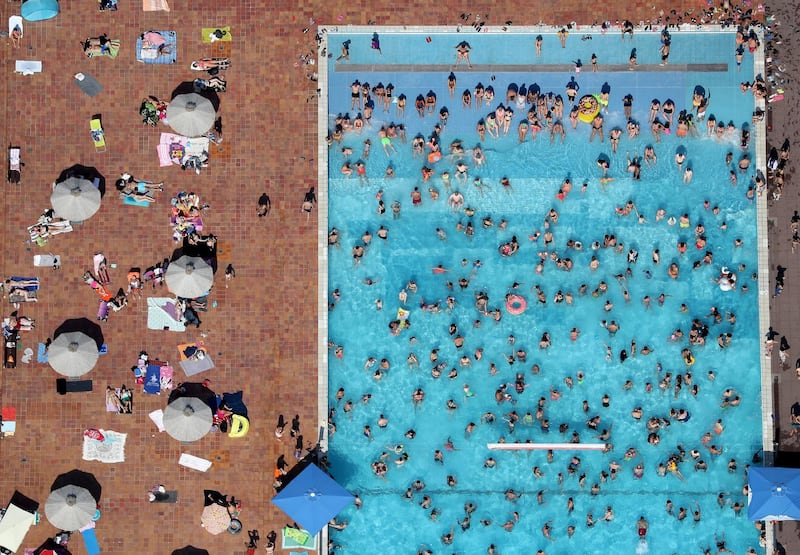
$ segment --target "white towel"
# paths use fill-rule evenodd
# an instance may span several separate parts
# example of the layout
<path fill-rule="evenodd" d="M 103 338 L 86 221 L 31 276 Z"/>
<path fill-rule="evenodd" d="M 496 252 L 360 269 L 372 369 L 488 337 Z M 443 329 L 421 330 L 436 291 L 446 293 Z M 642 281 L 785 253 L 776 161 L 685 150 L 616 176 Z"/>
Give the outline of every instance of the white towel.
<path fill-rule="evenodd" d="M 148 414 L 149 417 L 154 423 L 157 427 L 159 432 L 164 432 L 165 428 L 163 422 L 164 413 L 162 409 L 158 409 Z"/>
<path fill-rule="evenodd" d="M 208 460 L 204 459 L 186 453 L 180 454 L 179 464 L 188 468 L 189 468 L 203 472 L 205 472 L 212 467 L 212 462 Z"/>

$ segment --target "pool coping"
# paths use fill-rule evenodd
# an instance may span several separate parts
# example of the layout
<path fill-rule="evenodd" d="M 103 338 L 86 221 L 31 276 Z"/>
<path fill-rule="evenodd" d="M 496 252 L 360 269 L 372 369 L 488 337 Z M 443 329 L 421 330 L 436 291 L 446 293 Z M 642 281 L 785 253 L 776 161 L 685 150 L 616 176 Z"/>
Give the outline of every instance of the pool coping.
<path fill-rule="evenodd" d="M 327 132 L 328 78 L 328 32 L 370 33 L 374 32 L 444 34 L 461 33 L 462 26 L 420 26 L 325 25 L 317 27 L 320 40 L 317 63 L 318 79 L 318 204 L 318 368 L 318 418 L 320 429 L 319 443 L 322 453 L 328 452 L 328 249 L 328 148 L 326 140 Z M 767 332 L 770 325 L 769 250 L 767 192 L 756 196 L 757 253 L 758 267 L 759 356 L 760 363 L 762 448 L 765 466 L 772 466 L 776 442 L 772 419 L 774 398 L 771 359 L 765 356 L 765 345 L 760 340 Z M 754 125 L 755 168 L 766 176 L 766 157 L 766 99 L 755 99 L 754 109 L 764 110 L 764 117 Z M 761 41 L 754 54 L 753 78 L 766 73 L 763 28 L 757 30 Z M 702 25 L 682 24 L 670 30 L 681 32 L 731 32 L 731 28 L 718 25 Z M 541 24 L 513 27 L 513 33 L 521 32 L 556 33 L 564 27 Z M 774 526 L 766 526 L 766 555 L 774 552 L 775 539 Z M 660 33 L 661 26 L 647 30 L 644 21 L 633 27 L 640 33 Z M 508 28 L 500 26 L 484 26 L 480 32 L 489 33 L 506 33 Z M 601 30 L 599 25 L 579 25 L 573 22 L 571 31 Z M 321 531 L 320 551 L 329 543 L 327 526 Z M 608 32 L 618 32 L 620 26 L 609 27 Z M 467 31 L 465 37 L 473 32 Z"/>

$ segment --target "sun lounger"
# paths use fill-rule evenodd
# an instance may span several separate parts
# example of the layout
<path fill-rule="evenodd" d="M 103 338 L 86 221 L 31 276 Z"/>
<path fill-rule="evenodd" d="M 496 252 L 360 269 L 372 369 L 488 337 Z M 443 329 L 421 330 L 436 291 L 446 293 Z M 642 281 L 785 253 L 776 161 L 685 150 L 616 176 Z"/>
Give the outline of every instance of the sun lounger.
<path fill-rule="evenodd" d="M 84 73 L 77 73 L 74 77 L 74 83 L 86 94 L 91 97 L 98 95 L 103 89 L 103 87 L 95 78 L 88 74 Z"/>
<path fill-rule="evenodd" d="M 182 466 L 203 472 L 205 472 L 212 467 L 212 462 L 186 453 L 180 455 L 178 463 Z"/>
<path fill-rule="evenodd" d="M 0 523 L 0 547 L 9 552 L 14 553 L 19 549 L 25 538 L 30 528 L 34 523 L 36 513 L 39 507 L 39 503 L 25 496 L 19 492 L 15 491 L 7 507 L 4 515 Z"/>
<path fill-rule="evenodd" d="M 36 267 L 49 267 L 55 269 L 60 268 L 61 264 L 61 257 L 58 255 L 53 255 L 51 252 L 50 254 L 40 255 L 34 255 L 33 260 L 33 265 Z"/>
<path fill-rule="evenodd" d="M 20 39 L 24 37 L 24 30 L 23 17 L 19 15 L 13 15 L 9 17 L 8 24 L 8 35 L 11 36 L 16 28 L 19 32 L 19 37 Z"/>
<path fill-rule="evenodd" d="M 16 60 L 15 65 L 15 72 L 26 76 L 31 75 L 42 72 L 42 62 L 34 60 Z"/>
<path fill-rule="evenodd" d="M 18 146 L 9 146 L 9 164 L 7 178 L 8 183 L 19 183 L 21 178 L 21 169 L 24 165 L 20 159 L 21 148 Z"/>
<path fill-rule="evenodd" d="M 99 114 L 92 117 L 90 121 L 90 128 L 92 139 L 97 153 L 98 152 L 106 152 L 106 145 L 105 136 L 101 121 L 100 115 Z"/>

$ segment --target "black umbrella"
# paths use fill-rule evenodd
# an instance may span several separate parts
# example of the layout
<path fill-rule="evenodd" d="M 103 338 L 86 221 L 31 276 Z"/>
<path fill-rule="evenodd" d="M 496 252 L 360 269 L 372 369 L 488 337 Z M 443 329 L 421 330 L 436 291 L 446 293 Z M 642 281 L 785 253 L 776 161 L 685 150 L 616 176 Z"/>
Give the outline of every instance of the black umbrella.
<path fill-rule="evenodd" d="M 104 342 L 104 338 L 101 326 L 94 322 L 86 318 L 74 318 L 66 320 L 55 329 L 53 337 L 57 337 L 63 333 L 74 332 L 81 332 L 90 337 L 96 342 L 98 350 L 101 348 Z"/>
<path fill-rule="evenodd" d="M 55 183 L 60 183 L 72 177 L 75 177 L 81 179 L 85 179 L 91 182 L 98 180 L 98 188 L 102 196 L 105 192 L 105 177 L 94 167 L 85 166 L 80 164 L 76 164 L 61 171 Z"/>
<path fill-rule="evenodd" d="M 209 555 L 209 552 L 207 550 L 199 548 L 189 545 L 179 549 L 173 550 L 171 555 Z"/>
<path fill-rule="evenodd" d="M 181 383 L 170 395 L 167 406 L 164 410 L 164 425 L 168 434 L 177 440 L 187 442 L 197 441 L 209 433 L 213 420 L 213 414 L 216 407 L 215 393 L 200 383 Z"/>
<path fill-rule="evenodd" d="M 99 502 L 101 497 L 102 487 L 93 474 L 75 469 L 58 476 L 54 481 L 51 487 L 51 492 L 62 487 L 69 485 L 74 485 L 87 489 L 94 499 Z"/>
<path fill-rule="evenodd" d="M 73 470 L 57 477 L 51 488 L 51 492 L 45 504 L 45 513 L 47 518 L 54 526 L 63 530 L 72 531 L 77 530 L 90 523 L 95 515 L 101 492 L 101 486 L 93 475 L 79 470 Z"/>
<path fill-rule="evenodd" d="M 220 107 L 220 99 L 218 94 L 214 90 L 209 89 L 198 91 L 195 87 L 193 81 L 181 83 L 171 94 L 171 100 L 174 100 L 177 96 L 194 93 L 203 97 L 210 101 L 213 107 L 215 112 L 218 112 Z"/>

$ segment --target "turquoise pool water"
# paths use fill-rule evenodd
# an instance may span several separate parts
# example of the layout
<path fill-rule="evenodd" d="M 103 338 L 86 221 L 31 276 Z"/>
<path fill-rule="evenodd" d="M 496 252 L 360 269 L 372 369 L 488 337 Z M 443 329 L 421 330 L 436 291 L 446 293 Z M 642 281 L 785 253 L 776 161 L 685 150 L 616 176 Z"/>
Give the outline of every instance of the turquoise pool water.
<path fill-rule="evenodd" d="M 328 125 L 333 131 L 337 114 L 351 113 L 351 82 L 390 83 L 409 100 L 402 118 L 395 103 L 377 106 L 363 132 L 349 131 L 329 149 L 329 221 L 339 234 L 339 247 L 329 248 L 330 407 L 336 410 L 329 454 L 333 476 L 363 499 L 363 509 L 350 508 L 339 517 L 349 525 L 331 536 L 346 553 L 415 553 L 425 544 L 436 553 L 484 553 L 491 543 L 504 555 L 511 553 L 693 553 L 724 533 L 728 547 L 738 554 L 759 543 L 756 529 L 730 507 L 743 503 L 744 468 L 761 444 L 754 204 L 745 195 L 755 170 L 736 171 L 742 154 L 740 132 L 754 110 L 751 96 L 740 93 L 739 82 L 753 79 L 750 55 L 736 72 L 733 33 L 672 33 L 671 63 L 726 63 L 728 71 L 602 71 L 602 63 L 627 64 L 630 48 L 637 47 L 639 64 L 658 64 L 659 33 L 637 34 L 632 45 L 615 33 L 582 41 L 577 30 L 562 50 L 554 34 L 544 34 L 543 56 L 536 60 L 532 34 L 380 34 L 381 55 L 370 48 L 370 34 L 329 33 Z M 475 124 L 503 102 L 509 83 L 532 84 L 561 96 L 573 72 L 503 73 L 502 64 L 567 64 L 579 56 L 585 65 L 577 79 L 581 93 L 599 93 L 605 81 L 612 87 L 603 141 L 589 142 L 590 125 L 581 123 L 574 132 L 565 115 L 566 139 L 550 144 L 548 131 L 519 143 L 516 127 L 529 108 L 515 109 L 508 135 L 479 140 Z M 720 139 L 707 136 L 705 122 L 698 125 L 699 137 L 678 138 L 675 131 L 655 142 L 647 124 L 651 99 L 673 99 L 677 112 L 691 107 L 692 92 L 699 83 L 712 96 L 707 114 L 738 129 Z M 611 452 L 554 452 L 550 463 L 545 452 L 489 452 L 487 442 L 569 442 L 573 432 L 590 444 L 602 430 L 610 430 Z M 455 98 L 449 97 L 446 72 L 394 72 L 390 66 L 423 58 L 429 64 L 453 64 L 455 43 L 470 41 L 472 64 L 492 64 L 491 71 L 458 70 Z M 434 164 L 411 153 L 414 136 L 429 138 L 443 105 L 450 115 L 440 138 L 444 158 Z M 621 137 L 616 155 L 607 136 L 614 126 L 625 127 L 622 97 L 633 94 L 633 118 L 642 125 L 639 138 Z M 490 106 L 462 108 L 461 92 L 480 83 L 496 90 Z M 396 152 L 385 155 L 377 130 L 392 123 L 405 125 L 407 140 L 392 139 Z M 658 156 L 654 166 L 643 163 L 639 182 L 627 170 L 626 154 L 641 156 L 649 144 Z M 462 141 L 469 177 L 460 184 L 449 148 L 454 140 Z M 413 99 L 430 91 L 438 98 L 434 114 L 418 117 Z M 722 291 L 717 282 L 723 265 L 738 274 L 735 291 Z M 517 316 L 506 311 L 506 294 L 523 296 L 528 308 Z M 707 328 L 705 347 L 688 342 L 694 318 Z M 684 449 L 675 474 L 659 475 L 658 466 Z M 476 293 L 488 295 L 487 310 L 499 309 L 500 321 L 475 309 Z M 411 326 L 392 335 L 389 327 L 403 308 Z M 353 251 L 368 230 L 373 236 L 358 264 L 354 264 Z M 662 420 L 658 445 L 648 443 L 650 417 Z M 690 511 L 683 522 L 665 512 L 666 500 Z M 647 544 L 640 544 L 636 523 L 641 515 L 649 521 Z M 689 374 L 698 391 L 674 388 L 676 376 Z M 465 502 L 477 505 L 468 530 L 461 529 Z M 340 42 L 350 39 L 350 61 L 335 62 Z M 504 258 L 498 248 L 517 237 L 519 251 Z M 701 440 L 708 431 L 723 454 L 713 456 Z M 601 183 L 600 156 L 608 157 L 611 182 Z M 553 207 L 558 222 L 549 217 L 553 243 L 545 246 L 545 220 Z M 612 234 L 623 248 L 591 248 Z M 403 493 L 418 478 L 426 488 L 406 500 Z M 437 349 L 442 376 L 432 376 L 431 350 Z M 487 161 L 478 167 L 471 156 L 479 142 Z M 568 177 L 574 188 L 562 201 L 556 195 Z M 465 199 L 453 210 L 447 198 L 457 189 Z M 370 464 L 383 460 L 389 469 L 381 479 Z M 614 461 L 620 465 L 616 479 L 601 479 Z M 347 64 L 388 64 L 353 73 Z M 588 58 L 597 51 L 601 70 L 592 74 Z M 510 400 L 498 404 L 495 392 L 505 384 Z M 549 432 L 535 415 L 541 397 Z M 728 389 L 740 405 L 720 407 Z M 709 468 L 695 472 L 694 448 Z M 521 417 L 512 430 L 504 418 L 514 410 Z M 688 422 L 670 416 L 670 410 L 688 410 Z M 505 499 L 508 488 L 523 494 L 515 503 Z M 613 336 L 600 322 L 604 320 L 621 326 Z M 722 349 L 716 339 L 730 332 L 733 340 Z M 411 396 L 421 387 L 426 398 L 415 406 Z M 444 546 L 440 538 L 453 528 L 454 543 Z M 673 280 L 666 269 L 675 261 L 681 273 Z M 677 151 L 687 152 L 682 170 L 674 161 Z M 538 342 L 547 331 L 552 346 L 542 350 Z M 577 454 L 581 464 L 573 475 L 567 466 Z M 340 170 L 348 159 L 354 172 L 346 179 Z M 689 227 L 668 222 L 687 213 Z M 587 427 L 586 420 L 600 416 L 597 432 Z M 616 213 L 630 200 L 636 207 L 626 215 Z M 571 271 L 560 268 L 554 259 L 573 261 Z M 607 506 L 613 507 L 614 520 L 601 522 Z M 688 347 L 695 362 L 687 367 L 682 351 Z M 549 522 L 554 543 L 545 538 L 541 528 Z M 366 177 L 357 177 L 356 162 L 364 161 Z M 422 179 L 423 164 L 434 170 L 428 182 Z M 687 164 L 693 168 L 691 183 L 683 183 Z M 421 205 L 411 203 L 415 186 L 421 193 Z M 700 523 L 692 521 L 697 502 L 702 511 Z M 630 248 L 639 252 L 636 263 L 627 261 Z M 418 506 L 426 494 L 432 499 L 429 509 Z M 554 302 L 559 290 L 573 302 Z M 724 432 L 713 433 L 716 420 L 723 420 Z M 643 464 L 643 477 L 634 477 L 635 464 Z M 369 156 L 363 156 L 364 140 L 372 141 Z M 520 516 L 510 533 L 502 525 Z M 443 464 L 433 460 L 436 449 L 443 451 Z M 383 358 L 390 368 L 375 376 Z M 488 456 L 497 461 L 494 468 L 483 467 Z M 696 249 L 697 230 L 707 243 Z M 378 237 L 381 225 L 389 232 L 386 241 Z M 659 249 L 660 264 L 653 263 L 652 250 Z M 393 202 L 400 202 L 399 217 L 393 217 Z M 600 522 L 587 527 L 587 512 Z M 568 240 L 582 243 L 580 250 L 567 246 Z M 593 295 L 603 281 L 608 292 Z M 684 337 L 669 341 L 676 328 Z M 641 421 L 630 415 L 641 406 Z M 396 177 L 384 176 L 390 163 Z M 441 173 L 451 174 L 449 190 Z M 438 304 L 438 313 L 420 306 Z M 659 387 L 667 372 L 673 381 Z M 491 411 L 494 424 L 480 417 Z M 420 364 L 406 363 L 412 352 Z M 638 454 L 625 460 L 631 446 Z M 716 504 L 721 491 L 726 507 Z M 538 302 L 536 286 L 547 302 Z M 472 236 L 462 228 L 472 222 Z M 722 316 L 716 323 L 711 306 Z M 450 437 L 456 450 L 445 449 Z"/>

